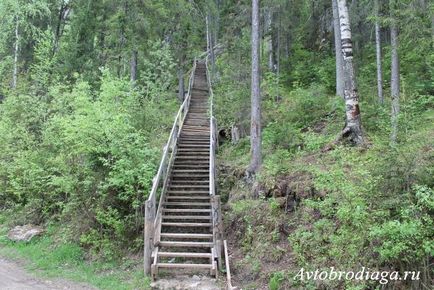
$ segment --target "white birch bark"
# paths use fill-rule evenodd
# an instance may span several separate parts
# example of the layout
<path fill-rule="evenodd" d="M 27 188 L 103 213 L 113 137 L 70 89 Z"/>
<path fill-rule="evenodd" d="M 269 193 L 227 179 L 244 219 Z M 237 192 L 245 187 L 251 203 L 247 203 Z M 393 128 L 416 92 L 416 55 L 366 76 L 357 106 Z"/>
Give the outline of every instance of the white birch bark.
<path fill-rule="evenodd" d="M 399 100 L 400 94 L 399 58 L 398 53 L 398 29 L 393 14 L 393 9 L 395 9 L 393 0 L 391 0 L 390 3 L 391 19 L 392 19 L 390 31 L 391 35 L 391 97 L 392 101 L 391 108 L 391 123 L 392 129 L 391 138 L 391 142 L 394 143 L 396 142 L 398 133 L 398 120 L 400 108 Z"/>
<path fill-rule="evenodd" d="M 380 0 L 375 0 L 374 6 L 376 19 L 375 22 L 375 32 L 376 54 L 377 76 L 377 90 L 378 100 L 380 104 L 384 104 L 383 85 L 383 80 L 382 61 L 381 40 L 380 28 L 379 19 L 379 5 L 378 1 Z"/>
<path fill-rule="evenodd" d="M 261 107 L 260 84 L 260 47 L 259 38 L 260 40 L 259 31 L 259 0 L 252 0 L 252 59 L 251 92 L 251 162 L 248 171 L 249 174 L 254 175 L 257 173 L 261 165 L 262 158 L 261 157 Z"/>
<path fill-rule="evenodd" d="M 364 143 L 363 133 L 361 126 L 361 120 L 359 104 L 359 99 L 356 84 L 355 73 L 353 63 L 353 53 L 351 33 L 349 14 L 346 0 L 338 0 L 338 10 L 340 22 L 341 44 L 343 57 L 345 78 L 344 95 L 345 97 L 346 125 L 341 135 L 345 137 L 348 137 L 351 142 L 357 145 L 360 145 Z"/>
<path fill-rule="evenodd" d="M 337 0 L 332 0 L 333 15 L 334 33 L 335 47 L 336 69 L 336 95 L 340 96 L 344 99 L 344 77 L 343 58 L 341 46 L 340 25 L 337 4 Z"/>

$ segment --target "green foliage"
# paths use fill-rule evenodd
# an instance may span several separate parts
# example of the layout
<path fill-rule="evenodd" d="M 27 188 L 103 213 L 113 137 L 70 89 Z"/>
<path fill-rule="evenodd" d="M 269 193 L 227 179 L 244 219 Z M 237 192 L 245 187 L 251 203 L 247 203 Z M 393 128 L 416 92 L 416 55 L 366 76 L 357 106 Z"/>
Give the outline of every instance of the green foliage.
<path fill-rule="evenodd" d="M 144 69 L 142 73 L 142 79 L 144 84 L 147 84 L 144 87 L 144 97 L 149 98 L 160 97 L 170 86 L 173 82 L 174 74 L 174 68 L 175 66 L 171 55 L 170 48 L 168 45 L 161 41 L 157 41 L 149 44 L 150 50 L 149 56 L 144 61 Z"/>
<path fill-rule="evenodd" d="M 422 261 L 426 258 L 434 255 L 434 238 L 432 230 L 434 223 L 430 215 L 434 209 L 434 190 L 425 186 L 415 185 L 411 193 L 406 196 L 407 200 L 402 201 L 408 205 L 401 208 L 400 212 L 395 216 L 393 220 L 387 221 L 372 228 L 371 233 L 372 238 L 380 244 L 374 248 L 384 262 L 395 263 L 400 261 L 411 265 L 415 260 Z"/>
<path fill-rule="evenodd" d="M 269 281 L 269 289 L 272 290 L 277 290 L 281 289 L 281 285 L 285 277 L 284 274 L 285 276 L 284 272 L 276 272 L 272 274 Z"/>
<path fill-rule="evenodd" d="M 46 100 L 42 101 L 33 96 L 23 95 L 8 98 L 1 107 L 0 130 L 3 134 L 0 153 L 0 177 L 1 206 L 12 206 L 27 213 L 28 221 L 37 222 L 53 219 L 69 223 L 70 238 L 81 241 L 84 246 L 92 248 L 95 254 L 100 253 L 108 259 L 116 258 L 120 249 L 129 246 L 136 248 L 140 246 L 141 242 L 135 242 L 135 237 L 142 227 L 142 214 L 141 207 L 148 194 L 160 152 L 161 133 L 154 133 L 171 121 L 170 114 L 165 118 L 161 118 L 161 111 L 171 110 L 173 102 L 165 102 L 165 98 L 152 100 L 141 106 L 142 97 L 138 90 L 132 89 L 129 82 L 114 77 L 106 69 L 102 74 L 100 89 L 95 91 L 86 81 L 79 81 L 71 87 L 62 85 L 52 86 L 48 92 Z M 42 67 L 34 69 L 46 70 Z"/>

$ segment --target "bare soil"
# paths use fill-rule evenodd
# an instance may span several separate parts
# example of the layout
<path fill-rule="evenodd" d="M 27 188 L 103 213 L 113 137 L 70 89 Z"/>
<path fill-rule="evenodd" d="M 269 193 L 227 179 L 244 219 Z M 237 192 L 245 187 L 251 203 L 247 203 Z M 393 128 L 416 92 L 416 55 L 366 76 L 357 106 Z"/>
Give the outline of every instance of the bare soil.
<path fill-rule="evenodd" d="M 48 279 L 37 278 L 25 271 L 19 263 L 4 259 L 0 257 L 0 289 L 5 290 L 58 290 L 62 289 L 75 290 L 92 290 L 97 289 L 87 285 L 59 279 L 48 280 Z"/>

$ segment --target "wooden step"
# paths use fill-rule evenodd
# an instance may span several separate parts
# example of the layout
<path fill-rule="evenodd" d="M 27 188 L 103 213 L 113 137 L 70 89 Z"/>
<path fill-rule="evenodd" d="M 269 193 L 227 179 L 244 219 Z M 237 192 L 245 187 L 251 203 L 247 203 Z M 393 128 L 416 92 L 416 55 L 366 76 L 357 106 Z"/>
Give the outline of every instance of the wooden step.
<path fill-rule="evenodd" d="M 211 211 L 211 209 L 173 209 L 163 208 L 163 212 L 182 213 L 210 213 Z"/>
<path fill-rule="evenodd" d="M 208 117 L 205 115 L 207 115 L 206 112 L 202 112 L 204 113 L 195 113 L 198 114 L 203 114 L 203 118 L 190 116 L 192 117 L 187 116 L 185 120 L 184 125 L 191 125 L 198 126 L 196 125 L 205 126 L 210 126 L 210 122 Z"/>
<path fill-rule="evenodd" d="M 191 151 L 187 152 L 183 151 L 178 151 L 180 152 L 176 155 L 179 156 L 206 156 L 210 155 L 210 152 L 208 151 L 201 152 L 199 151 Z"/>
<path fill-rule="evenodd" d="M 184 199 L 201 200 L 209 200 L 210 198 L 209 196 L 205 197 L 207 196 L 168 196 L 167 199 L 172 199 L 170 200 L 177 199 Z"/>
<path fill-rule="evenodd" d="M 193 202 L 164 202 L 163 205 L 166 206 L 211 206 L 211 203 L 207 203 Z"/>
<path fill-rule="evenodd" d="M 203 247 L 208 248 L 213 247 L 213 243 L 211 242 L 187 242 L 169 241 L 160 241 L 159 244 L 160 247 Z"/>
<path fill-rule="evenodd" d="M 189 264 L 171 263 L 158 263 L 155 265 L 159 268 L 179 268 L 204 269 L 212 269 L 213 265 L 211 264 Z"/>
<path fill-rule="evenodd" d="M 183 153 L 202 153 L 200 154 L 208 153 L 209 155 L 210 151 L 209 148 L 190 148 L 184 149 L 186 148 L 181 148 L 177 150 L 178 152 Z"/>
<path fill-rule="evenodd" d="M 192 138 L 200 136 L 198 137 L 210 138 L 210 134 L 209 132 L 205 133 L 197 132 L 186 132 L 182 131 L 180 136 L 182 137 L 180 138 Z"/>
<path fill-rule="evenodd" d="M 161 257 L 174 257 L 193 258 L 212 258 L 212 254 L 210 253 L 197 253 L 179 252 L 158 252 L 158 256 Z"/>
<path fill-rule="evenodd" d="M 179 169 L 172 170 L 172 173 L 200 173 L 205 174 L 210 172 L 207 170 L 199 170 L 201 169 L 195 170 L 180 169 Z"/>
<path fill-rule="evenodd" d="M 205 216 L 201 215 L 195 216 L 183 216 L 185 215 L 167 216 L 163 215 L 162 218 L 165 219 L 175 220 L 178 219 L 189 219 L 206 220 L 210 220 L 211 218 L 211 216 Z"/>
<path fill-rule="evenodd" d="M 199 169 L 200 168 L 204 170 L 210 169 L 209 168 L 209 163 L 205 163 L 207 164 L 179 164 L 173 165 L 173 168 L 182 169 L 190 169 L 195 168 Z"/>
<path fill-rule="evenodd" d="M 196 184 L 198 183 L 203 184 L 208 184 L 209 182 L 209 180 L 195 180 L 190 179 L 186 180 L 172 180 L 171 184 L 180 184 L 178 185 L 185 184 L 193 183 Z"/>
<path fill-rule="evenodd" d="M 213 235 L 211 234 L 205 234 L 187 233 L 161 233 L 160 236 L 166 238 L 170 238 L 189 239 L 209 239 L 213 238 Z"/>
<path fill-rule="evenodd" d="M 178 147 L 183 148 L 210 148 L 209 141 L 208 140 L 208 143 L 202 142 L 204 143 L 184 143 L 178 144 Z"/>
<path fill-rule="evenodd" d="M 173 193 L 177 193 L 181 194 L 183 193 L 188 194 L 186 193 L 191 194 L 199 194 L 204 193 L 202 194 L 209 193 L 209 191 L 192 190 L 180 191 L 172 190 L 168 190 L 167 193 L 169 194 Z"/>
<path fill-rule="evenodd" d="M 207 188 L 210 186 L 208 185 L 171 185 L 170 187 L 171 189 L 188 188 L 188 189 L 193 188 Z"/>
<path fill-rule="evenodd" d="M 178 179 L 181 178 L 209 178 L 209 174 L 198 174 L 193 176 L 186 174 L 172 174 L 172 178 L 174 178 L 174 177 Z M 200 167 L 207 168 L 210 166 L 208 165 L 203 166 L 201 165 L 181 165 L 179 164 L 174 167 L 178 167 L 195 168 Z"/>
<path fill-rule="evenodd" d="M 184 128 L 182 129 L 191 130 L 208 130 L 209 132 L 209 127 L 201 126 L 190 126 L 186 125 L 182 127 Z"/>
<path fill-rule="evenodd" d="M 186 156 L 176 156 L 176 159 L 180 159 L 179 160 L 183 159 L 187 159 L 194 160 L 199 159 L 204 160 L 209 159 L 209 156 L 198 156 L 194 157 Z"/>
<path fill-rule="evenodd" d="M 179 142 L 178 143 L 178 148 L 188 149 L 192 149 L 188 147 L 193 147 L 194 150 L 195 146 L 200 149 L 204 149 L 204 150 L 208 149 L 209 151 L 210 143 L 210 139 L 207 137 L 206 139 L 200 140 L 182 140 Z M 187 148 L 182 148 L 185 147 Z"/>
<path fill-rule="evenodd" d="M 185 192 L 175 193 L 171 192 L 173 193 L 168 193 L 168 195 L 173 196 L 190 196 L 194 197 L 196 196 L 201 197 L 205 197 L 210 196 L 210 194 L 207 190 L 207 192 L 201 193 L 193 193 Z"/>

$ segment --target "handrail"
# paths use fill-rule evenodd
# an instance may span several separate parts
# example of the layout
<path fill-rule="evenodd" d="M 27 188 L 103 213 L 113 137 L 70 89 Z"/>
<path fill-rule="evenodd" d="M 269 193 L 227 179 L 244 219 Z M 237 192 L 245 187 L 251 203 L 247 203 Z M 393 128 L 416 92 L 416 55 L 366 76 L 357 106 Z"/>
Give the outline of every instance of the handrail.
<path fill-rule="evenodd" d="M 193 84 L 194 78 L 194 74 L 196 66 L 196 61 L 194 61 L 193 68 L 190 75 L 187 96 L 184 100 L 178 111 L 169 136 L 168 141 L 164 149 L 162 158 L 160 164 L 159 168 L 155 177 L 154 177 L 152 189 L 147 201 L 152 201 L 156 196 L 156 191 L 157 193 L 159 183 L 158 182 L 161 177 L 163 170 L 169 169 L 164 167 L 164 163 L 167 158 L 169 147 L 172 141 L 178 137 L 180 131 L 179 128 L 182 124 L 189 107 L 191 95 L 191 89 Z M 184 110 L 185 107 L 187 110 Z M 176 131 L 176 136 L 175 134 Z"/>
<path fill-rule="evenodd" d="M 230 290 L 235 290 L 239 288 L 233 286 L 232 284 L 230 267 L 228 249 L 227 242 L 225 239 L 223 242 L 224 247 L 225 263 L 226 270 L 227 286 L 228 284 L 227 289 Z"/>
<path fill-rule="evenodd" d="M 187 95 L 179 109 L 175 118 L 167 143 L 164 148 L 163 153 L 157 173 L 153 179 L 152 189 L 145 204 L 144 240 L 144 267 L 145 275 L 149 275 L 151 271 L 151 258 L 154 246 L 159 240 L 160 233 L 158 224 L 161 223 L 162 209 L 161 205 L 165 197 L 165 192 L 168 185 L 168 179 L 177 149 L 177 141 L 186 116 L 189 111 L 192 88 L 194 81 L 194 75 L 196 67 L 196 59 L 194 59 L 193 66 L 189 79 Z M 160 188 L 161 188 L 160 198 L 157 209 L 156 199 Z"/>
<path fill-rule="evenodd" d="M 209 54 L 208 54 L 205 61 L 207 73 L 207 80 L 209 92 L 209 105 L 210 127 L 210 164 L 209 168 L 210 190 L 210 196 L 216 196 L 215 177 L 215 162 L 216 140 L 216 123 L 215 119 L 213 115 L 213 99 L 214 97 L 212 87 L 210 72 L 208 62 L 209 64 Z"/>
<path fill-rule="evenodd" d="M 217 125 L 213 113 L 213 99 L 214 97 L 212 87 L 210 70 L 208 65 L 209 61 L 209 51 L 207 51 L 207 55 L 205 61 L 207 73 L 207 78 L 209 93 L 210 136 L 210 155 L 209 178 L 210 194 L 212 202 L 213 214 L 212 222 L 213 224 L 213 229 L 214 251 L 218 260 L 220 269 L 223 269 L 222 260 L 222 255 L 221 251 L 223 247 L 225 259 L 225 263 L 227 278 L 227 289 L 232 290 L 239 289 L 236 287 L 232 286 L 228 252 L 226 240 L 223 240 L 223 229 L 220 197 L 217 193 L 216 186 L 216 175 L 215 164 L 217 144 Z"/>

